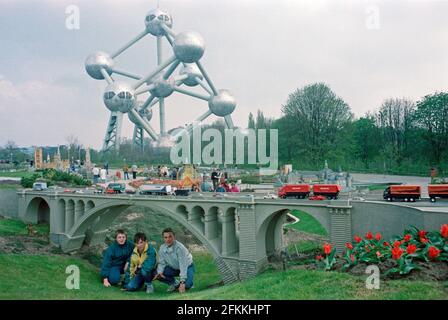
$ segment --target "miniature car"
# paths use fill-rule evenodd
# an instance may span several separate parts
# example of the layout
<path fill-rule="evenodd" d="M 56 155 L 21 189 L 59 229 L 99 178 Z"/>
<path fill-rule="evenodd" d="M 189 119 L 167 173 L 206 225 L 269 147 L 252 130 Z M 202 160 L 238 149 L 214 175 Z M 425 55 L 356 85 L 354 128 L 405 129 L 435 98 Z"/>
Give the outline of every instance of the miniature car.
<path fill-rule="evenodd" d="M 278 196 L 274 194 L 269 193 L 263 196 L 265 197 L 262 198 L 267 199 L 278 199 Z"/>
<path fill-rule="evenodd" d="M 317 195 L 309 197 L 309 200 L 315 200 L 319 201 L 327 199 L 323 196 L 321 195 Z"/>

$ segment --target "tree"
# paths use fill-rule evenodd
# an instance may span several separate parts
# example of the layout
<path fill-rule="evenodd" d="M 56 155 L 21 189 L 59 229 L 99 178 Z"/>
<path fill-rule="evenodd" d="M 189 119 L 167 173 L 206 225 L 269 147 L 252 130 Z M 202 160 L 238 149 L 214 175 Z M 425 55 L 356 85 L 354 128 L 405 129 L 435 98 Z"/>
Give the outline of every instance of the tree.
<path fill-rule="evenodd" d="M 329 154 L 331 150 L 337 148 L 336 143 L 339 138 L 339 134 L 343 129 L 346 124 L 350 122 L 353 117 L 349 107 L 345 101 L 332 92 L 330 88 L 325 83 L 318 83 L 309 85 L 297 90 L 289 95 L 287 102 L 282 108 L 283 113 L 288 117 L 294 119 L 296 129 L 294 135 L 288 138 L 300 140 L 300 145 L 302 156 L 308 158 L 313 164 L 322 163 Z"/>
<path fill-rule="evenodd" d="M 415 105 L 413 101 L 406 99 L 391 98 L 384 101 L 379 111 L 377 112 L 376 117 L 377 126 L 380 128 L 383 142 L 383 154 L 389 159 L 391 167 L 393 163 L 400 166 L 405 156 L 405 153 L 408 147 L 409 135 L 411 134 L 413 121 L 412 114 L 415 108 Z"/>
<path fill-rule="evenodd" d="M 438 165 L 442 162 L 443 155 L 447 152 L 448 142 L 448 93 L 441 92 L 425 96 L 422 100 L 417 103 L 417 107 L 413 117 L 415 122 L 418 127 L 424 130 L 422 137 L 427 143 L 430 153 L 430 161 Z"/>
<path fill-rule="evenodd" d="M 247 128 L 248 127 L 250 129 L 255 129 L 255 122 L 254 117 L 252 113 L 249 113 L 248 124 Z"/>
<path fill-rule="evenodd" d="M 374 116 L 370 114 L 366 114 L 365 116 L 361 118 L 354 122 L 354 133 L 355 154 L 357 158 L 361 160 L 367 170 L 369 167 L 369 163 L 379 154 L 380 146 L 379 140 L 380 136 L 379 130 L 376 126 Z"/>

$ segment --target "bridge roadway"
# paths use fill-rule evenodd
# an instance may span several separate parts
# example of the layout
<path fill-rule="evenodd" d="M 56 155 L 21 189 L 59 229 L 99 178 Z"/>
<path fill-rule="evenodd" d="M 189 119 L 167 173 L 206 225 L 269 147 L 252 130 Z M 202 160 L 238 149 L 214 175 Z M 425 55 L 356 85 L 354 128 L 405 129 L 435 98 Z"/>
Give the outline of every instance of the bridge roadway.
<path fill-rule="evenodd" d="M 262 270 L 268 261 L 268 257 L 279 252 L 283 246 L 282 235 L 287 213 L 293 210 L 300 210 L 315 218 L 328 232 L 330 242 L 337 248 L 338 252 L 342 252 L 346 243 L 356 234 L 364 235 L 367 231 L 382 232 L 384 239 L 398 234 L 411 225 L 429 230 L 438 230 L 442 223 L 448 223 L 448 207 L 439 202 L 435 204 L 422 201 L 414 203 L 404 203 L 380 201 L 354 201 L 346 199 L 317 201 L 289 199 L 263 199 L 256 196 L 245 196 L 241 194 L 212 195 L 170 196 L 151 196 L 135 194 L 117 194 L 69 193 L 54 191 L 38 191 L 22 190 L 17 192 L 19 197 L 19 216 L 25 221 L 33 222 L 46 221 L 50 223 L 50 242 L 67 252 L 79 249 L 83 244 L 94 245 L 104 242 L 105 236 L 113 220 L 129 207 L 138 206 L 148 208 L 150 212 L 157 212 L 173 219 L 185 227 L 201 242 L 206 246 L 213 255 L 225 283 L 233 282 L 254 276 Z"/>

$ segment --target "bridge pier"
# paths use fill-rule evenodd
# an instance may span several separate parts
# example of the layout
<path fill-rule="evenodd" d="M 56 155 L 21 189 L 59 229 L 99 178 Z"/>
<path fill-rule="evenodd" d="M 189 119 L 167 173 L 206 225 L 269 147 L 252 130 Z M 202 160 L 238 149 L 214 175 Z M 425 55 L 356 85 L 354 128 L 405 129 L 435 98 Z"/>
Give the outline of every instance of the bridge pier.
<path fill-rule="evenodd" d="M 239 278 L 242 280 L 254 277 L 258 273 L 261 268 L 267 261 L 267 256 L 261 252 L 263 245 L 257 242 L 257 223 L 255 207 L 254 203 L 249 203 L 240 205 L 238 210 L 240 219 L 239 249 Z"/>
<path fill-rule="evenodd" d="M 336 253 L 342 254 L 345 250 L 345 245 L 347 242 L 351 242 L 352 236 L 352 223 L 351 210 L 349 206 L 345 205 L 338 206 L 331 204 L 328 208 L 330 215 L 330 241 L 336 249 Z"/>

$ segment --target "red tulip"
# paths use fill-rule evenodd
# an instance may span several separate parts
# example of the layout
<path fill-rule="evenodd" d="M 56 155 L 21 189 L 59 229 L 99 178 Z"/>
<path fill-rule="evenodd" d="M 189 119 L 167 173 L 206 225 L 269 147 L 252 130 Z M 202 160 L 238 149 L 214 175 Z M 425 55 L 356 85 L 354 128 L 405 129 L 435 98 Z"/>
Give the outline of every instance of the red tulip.
<path fill-rule="evenodd" d="M 320 261 L 320 259 L 321 261 L 323 257 L 321 255 L 317 255 L 316 258 L 316 260 Z"/>
<path fill-rule="evenodd" d="M 330 244 L 326 244 L 323 246 L 324 252 L 327 256 L 328 255 L 331 253 L 332 249 L 331 245 Z"/>
<path fill-rule="evenodd" d="M 346 247 L 348 250 L 352 250 L 353 249 L 353 245 L 349 242 L 346 243 Z"/>
<path fill-rule="evenodd" d="M 365 248 L 366 251 L 369 252 L 370 252 L 370 249 L 368 245 L 366 245 Z"/>
<path fill-rule="evenodd" d="M 428 241 L 429 240 L 425 237 L 420 237 L 420 241 L 422 244 L 426 244 Z"/>
<path fill-rule="evenodd" d="M 416 245 L 412 244 L 408 245 L 406 250 L 407 254 L 411 254 L 415 253 L 416 249 L 417 249 Z"/>
<path fill-rule="evenodd" d="M 371 231 L 367 232 L 365 238 L 368 240 L 372 240 L 373 238 L 373 236 L 371 232 L 369 232 Z"/>
<path fill-rule="evenodd" d="M 376 233 L 375 238 L 377 241 L 380 241 L 382 237 L 380 233 Z"/>
<path fill-rule="evenodd" d="M 410 241 L 412 237 L 411 234 L 406 234 L 404 237 L 405 242 L 409 242 Z"/>
<path fill-rule="evenodd" d="M 389 242 L 385 241 L 384 243 L 383 241 L 383 245 L 389 247 L 390 246 Z"/>
<path fill-rule="evenodd" d="M 354 263 L 355 258 L 353 254 L 349 256 L 351 257 L 350 258 L 353 263 Z"/>
<path fill-rule="evenodd" d="M 378 251 L 377 250 L 376 255 L 378 258 L 382 256 L 382 254 Z"/>
<path fill-rule="evenodd" d="M 425 230 L 421 230 L 418 232 L 418 236 L 421 238 L 426 236 L 426 231 Z"/>
<path fill-rule="evenodd" d="M 436 247 L 432 246 L 428 249 L 428 255 L 431 260 L 435 259 L 436 258 L 440 255 L 440 249 L 439 251 Z"/>
<path fill-rule="evenodd" d="M 392 258 L 396 260 L 400 259 L 400 258 L 402 255 L 404 251 L 404 250 L 399 247 L 394 247 L 391 251 L 392 255 Z"/>
<path fill-rule="evenodd" d="M 395 247 L 395 248 L 400 246 L 401 245 L 401 241 L 398 241 L 398 240 L 394 242 L 393 247 Z"/>
<path fill-rule="evenodd" d="M 440 232 L 443 238 L 448 238 L 448 224 L 443 224 L 441 227 Z"/>
<path fill-rule="evenodd" d="M 361 237 L 357 235 L 356 236 L 355 234 L 354 239 L 356 243 L 360 243 L 362 241 L 362 237 Z"/>

